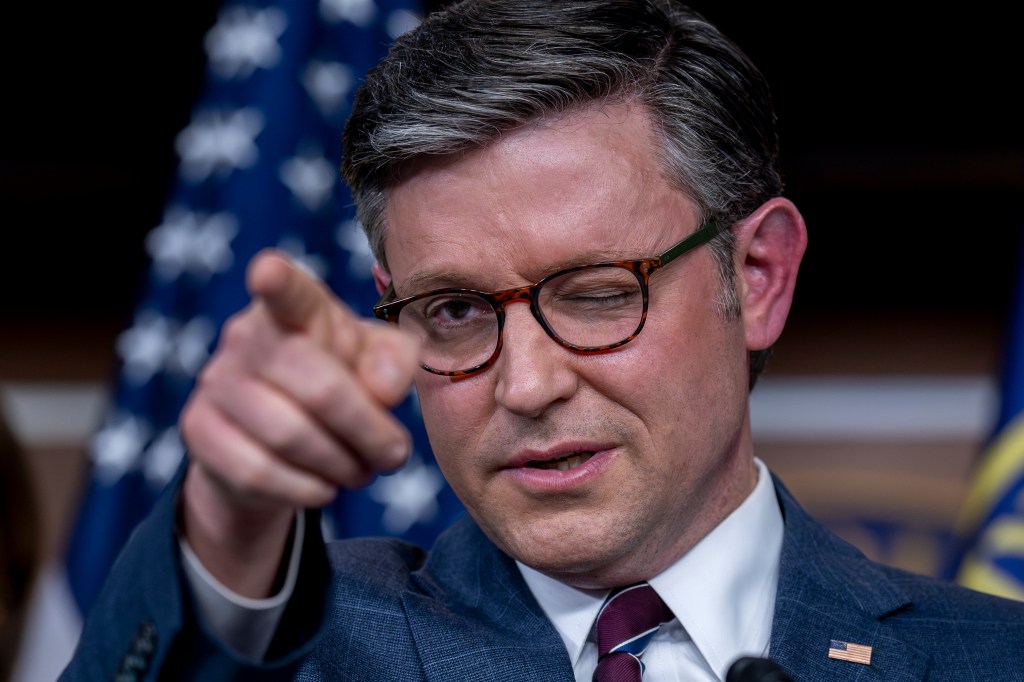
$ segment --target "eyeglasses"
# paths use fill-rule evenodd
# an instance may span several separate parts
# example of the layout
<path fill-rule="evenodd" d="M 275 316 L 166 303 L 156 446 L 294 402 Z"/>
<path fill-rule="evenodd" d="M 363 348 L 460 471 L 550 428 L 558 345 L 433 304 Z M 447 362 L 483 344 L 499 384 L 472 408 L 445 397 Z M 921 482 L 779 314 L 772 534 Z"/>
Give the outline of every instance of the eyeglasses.
<path fill-rule="evenodd" d="M 577 266 L 548 275 L 535 284 L 491 293 L 462 288 L 442 288 L 395 300 L 393 284 L 389 285 L 373 310 L 375 316 L 413 334 L 421 342 L 423 370 L 445 376 L 465 376 L 485 370 L 495 362 L 501 351 L 506 305 L 528 301 L 533 315 L 551 338 L 568 349 L 585 354 L 602 352 L 622 346 L 637 337 L 644 326 L 648 309 L 650 275 L 687 252 L 709 241 L 724 229 L 717 222 L 708 222 L 655 258 L 606 262 Z"/>

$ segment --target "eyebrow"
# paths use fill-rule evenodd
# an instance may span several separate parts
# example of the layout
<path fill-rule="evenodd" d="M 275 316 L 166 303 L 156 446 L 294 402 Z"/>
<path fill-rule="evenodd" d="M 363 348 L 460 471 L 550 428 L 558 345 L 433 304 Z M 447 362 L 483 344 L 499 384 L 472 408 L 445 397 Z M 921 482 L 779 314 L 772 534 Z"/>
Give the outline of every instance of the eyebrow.
<path fill-rule="evenodd" d="M 451 271 L 443 271 L 441 272 L 424 272 L 414 273 L 404 280 L 402 286 L 403 292 L 402 297 L 416 294 L 426 291 L 444 288 L 466 288 L 477 289 L 473 282 L 473 275 Z"/>
<path fill-rule="evenodd" d="M 443 288 L 462 288 L 483 291 L 493 291 L 497 289 L 480 286 L 480 274 L 451 271 L 429 272 L 412 273 L 401 285 L 403 292 L 397 297 L 403 297 Z M 551 274 L 574 267 L 598 263 L 638 259 L 652 256 L 638 255 L 637 250 L 621 250 L 594 252 L 578 255 L 566 260 L 547 265 L 543 268 L 531 273 L 527 283 L 534 283 Z"/>

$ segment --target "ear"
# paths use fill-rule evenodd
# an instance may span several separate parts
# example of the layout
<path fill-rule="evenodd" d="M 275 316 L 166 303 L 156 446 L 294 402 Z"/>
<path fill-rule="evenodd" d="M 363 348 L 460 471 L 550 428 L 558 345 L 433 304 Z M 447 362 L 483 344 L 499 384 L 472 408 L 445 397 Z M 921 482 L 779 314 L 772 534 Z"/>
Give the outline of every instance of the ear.
<path fill-rule="evenodd" d="M 382 296 L 385 290 L 391 282 L 392 276 L 381 266 L 379 262 L 374 262 L 371 269 L 378 294 Z"/>
<path fill-rule="evenodd" d="M 763 204 L 736 226 L 737 243 L 736 248 L 737 282 L 747 346 L 748 350 L 761 350 L 770 347 L 781 334 L 791 306 L 798 271 L 807 243 L 806 227 L 802 215 L 790 200 L 777 196 Z"/>

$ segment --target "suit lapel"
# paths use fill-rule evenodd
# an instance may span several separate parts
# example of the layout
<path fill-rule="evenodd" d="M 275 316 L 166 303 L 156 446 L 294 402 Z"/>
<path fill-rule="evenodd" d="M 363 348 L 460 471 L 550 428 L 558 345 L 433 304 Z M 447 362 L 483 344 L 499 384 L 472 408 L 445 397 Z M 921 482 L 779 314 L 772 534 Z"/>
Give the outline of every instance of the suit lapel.
<path fill-rule="evenodd" d="M 413 588 L 403 594 L 402 601 L 427 679 L 446 682 L 456 679 L 479 680 L 530 679 L 573 682 L 573 671 L 562 640 L 533 597 L 513 561 L 494 546 L 468 518 L 459 522 L 436 542 L 427 564 L 413 576 Z"/>
<path fill-rule="evenodd" d="M 928 656 L 900 636 L 888 618 L 910 606 L 909 600 L 881 569 L 809 517 L 777 479 L 776 487 L 786 524 L 769 655 L 793 674 L 795 680 L 821 682 L 919 682 L 925 678 L 930 661 Z M 412 586 L 401 598 L 427 681 L 448 682 L 453 679 L 495 680 L 512 679 L 574 680 L 573 671 L 562 640 L 533 597 L 512 560 L 495 547 L 469 518 L 459 521 L 437 541 L 424 568 L 413 576 Z M 829 658 L 829 648 L 832 641 L 871 647 L 871 663 L 867 664 Z"/>
<path fill-rule="evenodd" d="M 777 479 L 776 487 L 784 515 L 786 531 L 780 563 L 780 573 L 770 647 L 770 656 L 793 673 L 796 679 L 819 682 L 859 681 L 911 682 L 924 679 L 929 663 L 927 656 L 900 638 L 887 618 L 909 606 L 909 600 L 879 567 L 871 563 L 857 550 L 836 537 L 807 515 Z M 871 647 L 871 664 L 829 658 L 831 641 Z"/>

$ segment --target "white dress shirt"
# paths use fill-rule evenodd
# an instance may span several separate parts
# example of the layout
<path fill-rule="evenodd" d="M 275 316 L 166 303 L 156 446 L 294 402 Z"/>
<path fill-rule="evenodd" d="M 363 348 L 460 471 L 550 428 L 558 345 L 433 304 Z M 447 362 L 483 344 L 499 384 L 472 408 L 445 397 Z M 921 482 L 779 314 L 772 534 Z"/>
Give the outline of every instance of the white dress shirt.
<path fill-rule="evenodd" d="M 766 656 L 769 644 L 783 534 L 783 520 L 767 467 L 756 459 L 759 475 L 755 490 L 734 512 L 676 563 L 648 581 L 677 618 L 660 628 L 642 657 L 646 667 L 644 682 L 724 681 L 730 664 L 744 655 Z M 597 662 L 595 620 L 608 591 L 589 591 L 571 587 L 518 563 L 527 584 L 565 643 L 578 682 L 590 682 Z"/>
<path fill-rule="evenodd" d="M 297 514 L 289 562 L 284 584 L 277 594 L 265 599 L 248 598 L 229 589 L 207 570 L 183 537 L 179 537 L 179 546 L 182 551 L 184 572 L 196 598 L 198 608 L 207 627 L 213 633 L 234 652 L 252 660 L 262 660 L 271 643 L 289 600 L 292 596 L 299 571 L 300 560 L 305 531 L 305 514 Z"/>
<path fill-rule="evenodd" d="M 659 630 L 643 656 L 646 667 L 645 682 L 674 682 L 723 681 L 730 665 L 742 655 L 767 656 L 784 525 L 768 470 L 761 461 L 755 459 L 759 474 L 754 491 L 732 514 L 671 567 L 648 581 L 677 617 Z M 235 594 L 206 571 L 184 540 L 180 539 L 186 573 L 208 628 L 237 652 L 256 661 L 262 658 L 295 584 L 304 529 L 300 515 L 285 585 L 277 595 L 267 600 L 251 600 Z M 584 591 L 564 584 L 517 562 L 527 585 L 563 639 L 578 682 L 590 682 L 598 659 L 593 624 L 608 591 Z"/>

